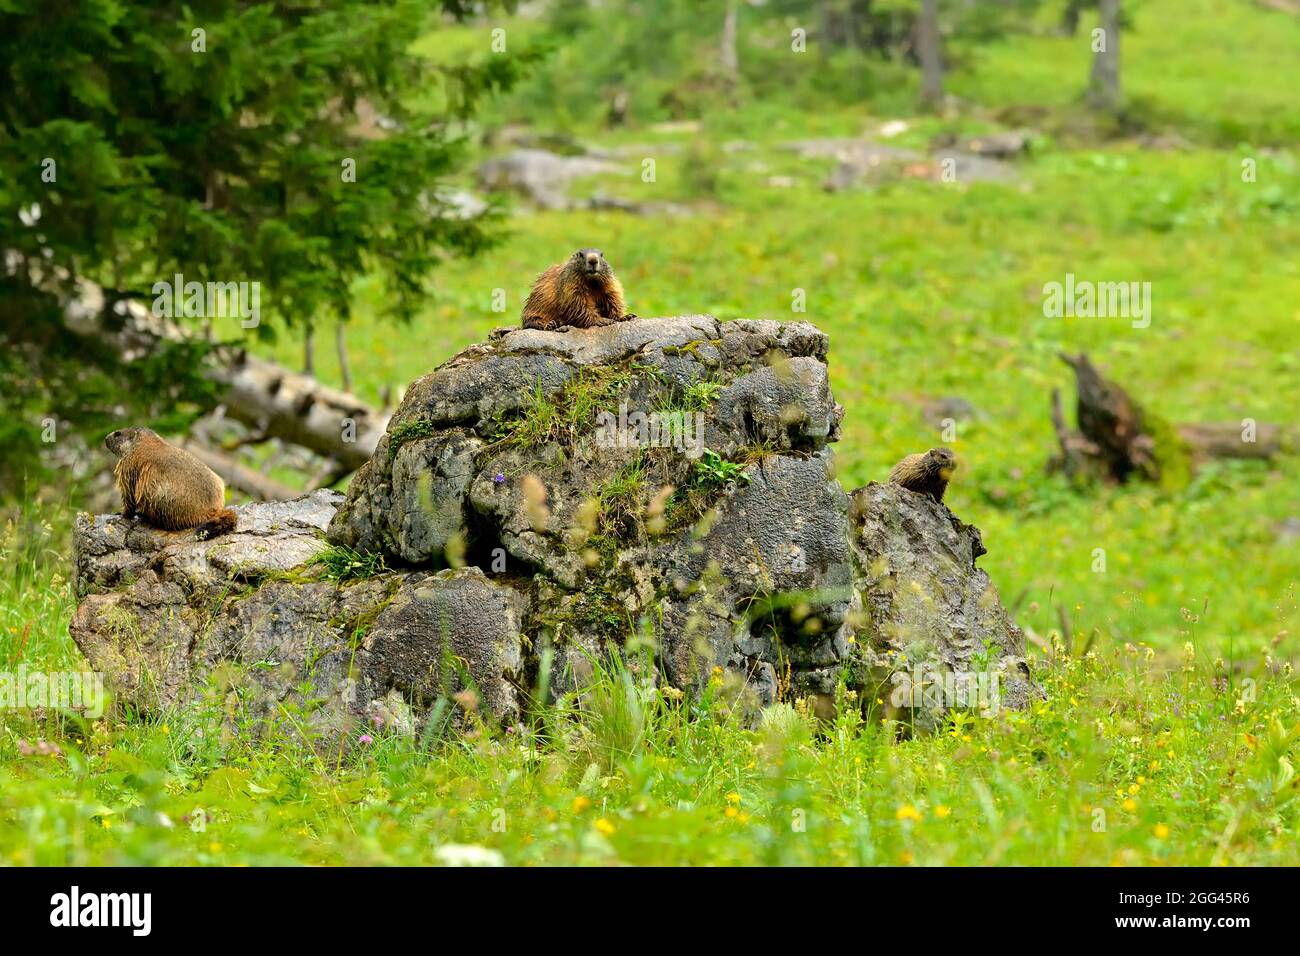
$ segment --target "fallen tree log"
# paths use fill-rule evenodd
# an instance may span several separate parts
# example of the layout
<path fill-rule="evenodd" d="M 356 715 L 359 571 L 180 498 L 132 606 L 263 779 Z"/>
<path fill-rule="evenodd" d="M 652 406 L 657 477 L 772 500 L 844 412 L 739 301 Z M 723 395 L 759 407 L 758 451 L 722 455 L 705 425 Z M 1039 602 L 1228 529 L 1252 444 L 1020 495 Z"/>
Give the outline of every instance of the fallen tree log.
<path fill-rule="evenodd" d="M 1059 389 L 1052 389 L 1051 416 L 1059 451 L 1048 463 L 1048 471 L 1061 471 L 1069 477 L 1094 478 L 1121 484 L 1133 477 L 1156 481 L 1214 459 L 1227 458 L 1268 460 L 1297 447 L 1296 430 L 1246 419 L 1239 423 L 1187 423 L 1168 425 L 1142 408 L 1121 385 L 1103 376 L 1084 352 L 1074 355 L 1063 353 L 1059 357 L 1075 371 L 1077 431 L 1066 423 Z"/>
<path fill-rule="evenodd" d="M 1294 445 L 1294 438 L 1281 425 L 1266 423 L 1230 423 L 1184 423 L 1176 426 L 1179 435 L 1198 459 L 1220 458 L 1273 459 Z"/>
<path fill-rule="evenodd" d="M 228 487 L 241 491 L 256 500 L 265 501 L 288 500 L 299 495 L 301 491 L 244 466 L 234 458 L 193 439 L 186 439 L 179 444 L 216 473 Z"/>
<path fill-rule="evenodd" d="M 335 459 L 349 472 L 368 461 L 387 425 L 387 418 L 349 394 L 322 385 L 313 378 L 293 372 L 240 350 L 225 362 L 217 361 L 209 372 L 210 376 L 228 388 L 222 399 L 228 416 L 269 435 L 303 446 L 323 456 Z"/>
<path fill-rule="evenodd" d="M 347 393 L 321 384 L 318 380 L 249 354 L 241 347 L 217 345 L 209 352 L 204 375 L 223 387 L 221 400 L 227 415 L 263 435 L 299 445 L 336 462 L 346 475 L 368 461 L 387 426 L 388 416 Z M 138 301 L 123 299 L 111 302 L 100 285 L 80 277 L 70 282 L 66 275 L 42 276 L 40 264 L 7 256 L 9 271 L 26 270 L 32 287 L 58 294 L 67 330 L 112 348 L 127 361 L 150 354 L 165 341 L 179 342 L 194 339 L 196 333 L 167 318 L 156 316 Z M 72 288 L 72 294 L 59 294 L 59 289 Z"/>

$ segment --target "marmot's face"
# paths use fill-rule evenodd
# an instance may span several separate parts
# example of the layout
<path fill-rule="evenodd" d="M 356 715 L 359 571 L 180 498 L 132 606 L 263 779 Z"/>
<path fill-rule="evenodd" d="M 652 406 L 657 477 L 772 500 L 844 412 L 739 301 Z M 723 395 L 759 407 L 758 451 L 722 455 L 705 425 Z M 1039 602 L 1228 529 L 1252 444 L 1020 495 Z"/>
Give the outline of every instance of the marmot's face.
<path fill-rule="evenodd" d="M 600 250 L 593 248 L 586 248 L 576 251 L 572 258 L 579 268 L 581 272 L 587 275 L 608 275 L 612 271 Z"/>
<path fill-rule="evenodd" d="M 934 448 L 927 453 L 927 464 L 930 469 L 946 481 L 950 478 L 957 465 L 957 461 L 953 452 L 946 448 Z"/>
<path fill-rule="evenodd" d="M 130 427 L 114 431 L 107 436 L 104 441 L 105 445 L 116 457 L 121 458 L 130 453 L 140 439 L 147 435 L 155 435 L 149 428 Z"/>

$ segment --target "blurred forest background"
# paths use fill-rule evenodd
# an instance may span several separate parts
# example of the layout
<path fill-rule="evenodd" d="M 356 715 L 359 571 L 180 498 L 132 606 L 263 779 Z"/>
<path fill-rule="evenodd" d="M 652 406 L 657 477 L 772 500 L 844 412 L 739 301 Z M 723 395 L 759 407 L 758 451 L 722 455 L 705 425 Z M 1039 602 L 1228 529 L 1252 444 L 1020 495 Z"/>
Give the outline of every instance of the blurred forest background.
<path fill-rule="evenodd" d="M 639 316 L 690 314 L 811 321 L 830 334 L 832 389 L 848 410 L 836 458 L 845 488 L 883 479 L 902 455 L 946 443 L 962 461 L 947 501 L 982 530 L 991 554 L 980 561 L 1041 650 L 1100 651 L 1178 674 L 1190 658 L 1288 672 L 1300 630 L 1300 465 L 1293 448 L 1300 361 L 1300 2 L 1269 0 L 595 0 L 274 3 L 7 0 L 0 3 L 0 336 L 0 497 L 7 517 L 0 596 L 0 660 L 73 661 L 66 630 L 69 530 L 74 512 L 117 509 L 101 436 L 125 424 L 149 424 L 192 449 L 224 476 L 234 502 L 347 484 L 409 382 L 517 315 L 534 275 L 583 245 L 603 248 Z M 1073 417 L 1074 376 L 1058 353 L 1084 352 L 1170 430 L 1259 422 L 1269 447 L 1209 455 L 1185 442 L 1161 481 L 1073 481 L 1048 465 L 1061 449 L 1051 410 L 1054 388 Z M 1066 849 L 1038 828 L 1008 837 L 999 854 L 1049 852 L 1060 863 L 1132 859 L 1294 861 L 1295 786 L 1279 767 L 1293 741 L 1283 736 L 1264 773 L 1289 806 L 1200 816 L 1180 854 L 1166 855 L 1150 817 L 1128 842 Z M 1045 315 L 1044 286 L 1067 279 L 1151 283 L 1151 322 Z M 181 273 L 187 282 L 260 282 L 260 317 L 152 315 L 153 285 Z M 1104 703 L 1136 690 L 1073 678 L 1065 698 L 1094 704 L 1081 721 L 1135 721 Z M 1262 753 L 1236 732 L 1203 726 L 1194 748 L 1224 766 Z M 1114 773 L 1097 791 L 1128 787 L 1148 760 L 1136 749 L 1099 760 Z M 975 830 L 922 860 L 987 862 Z M 645 861 L 690 858 L 686 846 L 646 829 Z M 312 851 L 248 839 L 249 860 L 313 859 Z M 140 836 L 139 854 L 204 863 L 217 851 L 164 849 Z M 79 859 L 140 859 L 110 842 L 102 857 L 82 837 Z M 895 803 L 918 801 L 890 790 L 873 811 L 895 826 Z M 1000 783 L 1031 801 L 1041 784 L 1008 774 Z M 1295 722 L 1292 689 L 1264 721 Z M 753 859 L 804 860 L 779 842 Z M 591 860 L 609 848 L 583 846 L 558 859 Z M 1067 802 L 1081 814 L 1098 796 L 1080 789 Z M 1176 807 L 1193 785 L 1181 782 L 1161 798 Z M 64 845 L 27 861 L 79 858 Z M 885 863 L 921 852 L 903 840 Z"/>

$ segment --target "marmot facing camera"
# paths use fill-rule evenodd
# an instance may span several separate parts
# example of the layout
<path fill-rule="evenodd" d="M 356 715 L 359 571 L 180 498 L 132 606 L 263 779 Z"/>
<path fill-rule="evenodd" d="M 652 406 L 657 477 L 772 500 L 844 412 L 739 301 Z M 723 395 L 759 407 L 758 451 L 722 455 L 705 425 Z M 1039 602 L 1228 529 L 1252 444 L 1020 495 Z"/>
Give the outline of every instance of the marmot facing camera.
<path fill-rule="evenodd" d="M 591 248 L 577 250 L 569 259 L 545 270 L 536 280 L 522 311 L 522 324 L 525 329 L 560 330 L 567 328 L 590 328 L 608 325 L 636 317 L 626 311 L 623 288 L 600 250 Z"/>

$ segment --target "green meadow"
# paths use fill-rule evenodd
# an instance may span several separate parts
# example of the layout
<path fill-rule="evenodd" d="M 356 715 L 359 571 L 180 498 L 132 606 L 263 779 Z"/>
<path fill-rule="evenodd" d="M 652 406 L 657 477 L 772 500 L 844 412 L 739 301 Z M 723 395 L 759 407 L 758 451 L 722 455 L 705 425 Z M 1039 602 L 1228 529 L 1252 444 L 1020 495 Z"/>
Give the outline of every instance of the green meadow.
<path fill-rule="evenodd" d="M 775 94 L 703 115 L 694 130 L 648 124 L 616 133 L 567 117 L 564 131 L 620 151 L 620 171 L 573 189 L 682 207 L 681 216 L 639 216 L 615 211 L 515 212 L 503 218 L 503 242 L 475 259 L 450 261 L 435 275 L 424 311 L 405 327 L 381 319 L 386 292 L 375 282 L 359 282 L 347 337 L 357 393 L 375 403 L 501 325 L 513 325 L 535 274 L 580 246 L 603 248 L 639 316 L 692 314 L 813 322 L 829 334 L 832 387 L 846 413 L 835 461 L 846 489 L 882 479 L 902 455 L 947 443 L 960 461 L 946 502 L 981 530 L 989 553 L 980 560 L 1031 640 L 1030 657 L 1046 696 L 1024 713 L 955 714 L 939 734 L 903 740 L 846 700 L 835 722 L 819 722 L 796 701 L 774 708 L 752 729 L 729 712 L 717 685 L 697 701 L 642 687 L 621 669 L 601 671 L 582 706 L 564 699 L 521 728 L 480 727 L 467 737 L 382 738 L 339 755 L 285 732 L 257 738 L 224 730 L 221 702 L 144 721 L 115 710 L 99 721 L 6 711 L 0 739 L 0 861 L 13 864 L 429 864 L 470 856 L 513 864 L 1255 865 L 1300 863 L 1300 715 L 1292 666 L 1300 655 L 1300 457 L 1209 463 L 1176 485 L 1075 488 L 1045 470 L 1056 444 L 1049 412 L 1052 388 L 1073 396 L 1073 375 L 1057 353 L 1082 350 L 1148 409 L 1170 422 L 1261 422 L 1296 427 L 1300 361 L 1300 19 L 1245 3 L 1151 0 L 1137 7 L 1123 53 L 1134 124 L 1178 142 L 1090 134 L 1080 103 L 1089 59 L 1081 39 L 1022 35 L 979 48 L 949 79 L 964 108 L 960 121 L 908 116 L 913 90 L 891 81 L 860 104 L 804 106 Z M 64 495 L 11 510 L 0 541 L 0 669 L 80 667 L 70 637 L 70 520 L 80 503 Z M 837 193 L 821 188 L 832 161 L 801 158 L 786 144 L 815 137 L 872 135 L 897 118 L 909 124 L 890 144 L 922 150 L 938 131 L 1031 127 L 1034 145 L 1009 182 L 945 183 L 903 176 Z M 1151 323 L 1044 315 L 1045 284 L 1079 279 L 1151 283 Z M 927 404 L 959 398 L 971 409 L 946 441 Z M 288 365 L 301 363 L 302 341 L 290 334 L 259 349 Z M 316 375 L 337 385 L 336 356 L 318 332 Z M 493 104 L 493 121 L 517 122 L 523 99 Z M 642 180 L 643 159 L 654 160 L 654 182 Z"/>

